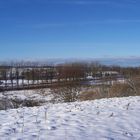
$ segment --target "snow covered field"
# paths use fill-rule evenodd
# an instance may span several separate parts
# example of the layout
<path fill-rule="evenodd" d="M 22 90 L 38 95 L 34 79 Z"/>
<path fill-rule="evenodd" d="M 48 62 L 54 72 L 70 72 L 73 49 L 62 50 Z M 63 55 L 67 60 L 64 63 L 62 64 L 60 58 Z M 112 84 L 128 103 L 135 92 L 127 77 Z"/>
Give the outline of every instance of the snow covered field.
<path fill-rule="evenodd" d="M 13 91 L 1 92 L 0 95 L 0 110 L 6 109 L 5 108 L 6 105 L 6 108 L 10 109 L 11 107 L 11 109 L 23 106 L 26 106 L 28 102 L 33 103 L 33 102 L 39 105 L 41 105 L 48 102 L 51 102 L 52 98 L 53 100 L 53 95 L 51 93 L 49 88 L 45 88 L 47 89 L 41 89 L 29 90 Z M 17 102 L 17 104 L 14 103 Z"/>
<path fill-rule="evenodd" d="M 39 100 L 43 100 L 47 101 L 51 99 L 50 93 L 50 89 L 48 88 L 43 89 L 41 90 L 42 89 L 28 90 L 23 90 L 17 91 L 19 90 L 15 91 L 7 91 L 4 93 L 7 97 L 9 99 L 14 99 L 16 98 L 21 100 L 30 99 Z M 2 93 L 0 93 L 0 100 L 3 96 Z"/>
<path fill-rule="evenodd" d="M 140 97 L 135 97 L 116 98 L 108 99 L 104 99 L 92 101 L 79 102 L 71 103 L 55 104 L 55 105 L 51 104 L 38 107 L 28 108 L 21 108 L 8 110 L 4 111 L 0 111 L 0 139 L 3 140 L 140 140 Z"/>

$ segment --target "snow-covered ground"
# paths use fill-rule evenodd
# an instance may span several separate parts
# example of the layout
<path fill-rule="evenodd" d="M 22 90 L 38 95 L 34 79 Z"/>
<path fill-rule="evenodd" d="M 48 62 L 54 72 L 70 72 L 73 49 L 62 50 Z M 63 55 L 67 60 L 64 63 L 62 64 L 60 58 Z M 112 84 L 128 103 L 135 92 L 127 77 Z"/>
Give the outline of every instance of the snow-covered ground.
<path fill-rule="evenodd" d="M 124 78 L 117 78 L 116 80 L 112 80 L 104 81 L 96 77 L 97 78 L 93 78 L 92 76 L 87 76 L 87 77 L 86 79 L 90 81 L 83 82 L 83 84 L 90 85 L 97 85 L 106 84 L 106 85 L 118 83 L 125 83 L 128 81 Z M 31 80 L 27 81 L 29 80 L 24 80 L 20 79 L 19 78 L 18 83 L 19 86 L 31 84 L 40 84 L 44 82 L 44 83 L 47 81 L 43 80 L 45 81 L 39 80 L 40 81 L 34 80 L 36 81 Z M 8 81 L 3 80 L 0 80 L 0 87 L 6 87 L 4 86 L 10 87 L 15 86 L 13 87 L 17 86 L 17 81 L 15 80 L 14 79 L 12 84 L 11 80 L 6 80 Z M 53 79 L 52 82 L 57 82 L 57 79 Z M 48 83 L 51 83 L 51 81 L 48 81 Z"/>
<path fill-rule="evenodd" d="M 26 104 L 30 102 L 30 103 L 34 103 L 33 102 L 39 105 L 41 105 L 48 102 L 51 102 L 53 98 L 53 96 L 49 88 L 45 88 L 47 89 L 42 89 L 28 90 L 14 91 L 0 92 L 0 110 L 5 108 L 6 105 L 6 108 L 12 108 L 10 109 L 21 106 L 26 106 Z M 15 100 L 18 103 L 16 104 L 15 105 Z"/>
<path fill-rule="evenodd" d="M 21 108 L 8 110 L 4 111 L 0 111 L 0 139 L 3 140 L 140 140 L 140 97 L 135 97 L 116 98 L 108 99 L 104 99 L 92 101 L 78 102 L 72 103 L 54 104 L 56 105 L 50 104 L 38 107 L 28 108 Z"/>
<path fill-rule="evenodd" d="M 17 84 L 20 86 L 24 85 L 33 84 L 39 84 L 44 82 L 44 83 L 47 81 L 43 80 L 45 81 L 39 80 L 33 80 L 35 81 L 31 80 L 25 80 L 19 79 L 18 82 L 15 80 L 14 79 L 11 83 L 11 80 L 6 80 L 8 81 L 2 80 L 0 80 L 1 84 L 0 83 L 0 87 L 5 87 L 5 85 L 9 87 L 11 87 L 13 84 L 13 86 L 17 86 Z M 53 79 L 52 82 L 56 82 L 56 79 Z M 50 83 L 49 79 L 48 82 L 49 83 Z M 13 82 L 13 83 L 12 84 L 12 82 Z"/>
<path fill-rule="evenodd" d="M 123 78 L 118 78 L 115 80 L 111 80 L 105 81 L 98 79 L 90 80 L 89 78 L 89 81 L 83 82 L 83 84 L 88 85 L 104 85 L 102 84 L 107 85 L 119 84 L 123 84 L 127 83 L 127 79 Z"/>
<path fill-rule="evenodd" d="M 5 91 L 4 95 L 6 95 L 8 99 L 14 99 L 16 98 L 22 100 L 29 99 L 40 100 L 44 100 L 46 101 L 51 100 L 51 92 L 49 88 L 44 88 L 46 89 L 40 89 L 28 90 L 10 91 Z M 4 97 L 3 96 L 2 91 L 0 94 L 0 98 Z"/>

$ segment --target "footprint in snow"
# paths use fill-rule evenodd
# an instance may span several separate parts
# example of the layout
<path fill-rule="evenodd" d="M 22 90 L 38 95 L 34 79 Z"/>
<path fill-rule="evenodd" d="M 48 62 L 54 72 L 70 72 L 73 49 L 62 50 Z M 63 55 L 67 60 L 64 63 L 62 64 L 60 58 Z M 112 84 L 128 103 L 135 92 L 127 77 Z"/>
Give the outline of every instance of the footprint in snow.
<path fill-rule="evenodd" d="M 34 133 L 33 135 L 32 133 L 32 137 L 36 138 L 37 136 L 38 138 L 38 135 Z"/>
<path fill-rule="evenodd" d="M 70 120 L 66 119 L 63 121 L 67 122 Z"/>
<path fill-rule="evenodd" d="M 49 128 L 48 126 L 48 130 L 54 130 L 58 129 L 54 126 L 50 126 Z"/>
<path fill-rule="evenodd" d="M 114 138 L 108 137 L 104 137 L 108 140 L 116 140 Z"/>
<path fill-rule="evenodd" d="M 132 133 L 128 132 L 124 132 L 123 135 L 125 136 L 132 137 L 134 135 Z"/>

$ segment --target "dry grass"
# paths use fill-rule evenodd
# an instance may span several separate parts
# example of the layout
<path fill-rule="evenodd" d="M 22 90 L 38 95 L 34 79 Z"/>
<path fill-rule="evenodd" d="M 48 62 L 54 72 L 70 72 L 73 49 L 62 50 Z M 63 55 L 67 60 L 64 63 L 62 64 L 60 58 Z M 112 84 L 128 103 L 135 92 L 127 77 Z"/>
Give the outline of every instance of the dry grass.
<path fill-rule="evenodd" d="M 87 91 L 89 92 L 84 92 L 79 95 L 79 100 L 82 101 L 91 100 L 100 99 L 101 98 L 97 92 L 93 91 Z"/>
<path fill-rule="evenodd" d="M 81 94 L 80 93 L 79 100 L 83 101 L 88 100 L 92 100 L 104 98 L 122 97 L 133 96 L 139 96 L 140 94 L 140 83 L 135 83 L 132 85 L 128 84 L 130 83 L 125 84 L 121 84 L 117 83 L 119 84 L 115 84 L 110 87 L 106 86 L 103 85 L 98 87 L 97 89 L 96 87 L 96 91 L 93 87 L 93 90 L 88 91 L 84 92 Z"/>

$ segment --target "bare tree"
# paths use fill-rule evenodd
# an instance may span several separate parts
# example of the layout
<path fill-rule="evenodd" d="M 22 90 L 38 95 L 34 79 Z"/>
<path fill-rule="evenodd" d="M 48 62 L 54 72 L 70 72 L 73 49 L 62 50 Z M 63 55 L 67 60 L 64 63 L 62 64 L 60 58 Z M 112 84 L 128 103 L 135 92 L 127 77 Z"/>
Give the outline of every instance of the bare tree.
<path fill-rule="evenodd" d="M 12 66 L 10 69 L 10 77 L 12 89 L 13 89 L 13 75 Z"/>
<path fill-rule="evenodd" d="M 85 78 L 86 73 L 85 70 L 85 65 L 84 65 L 80 63 L 68 63 L 70 64 L 66 64 L 58 66 L 57 69 L 58 74 L 57 77 L 59 82 L 61 79 L 67 81 L 77 81 Z"/>
<path fill-rule="evenodd" d="M 19 87 L 19 70 L 17 66 L 16 68 L 16 76 L 17 88 Z"/>

